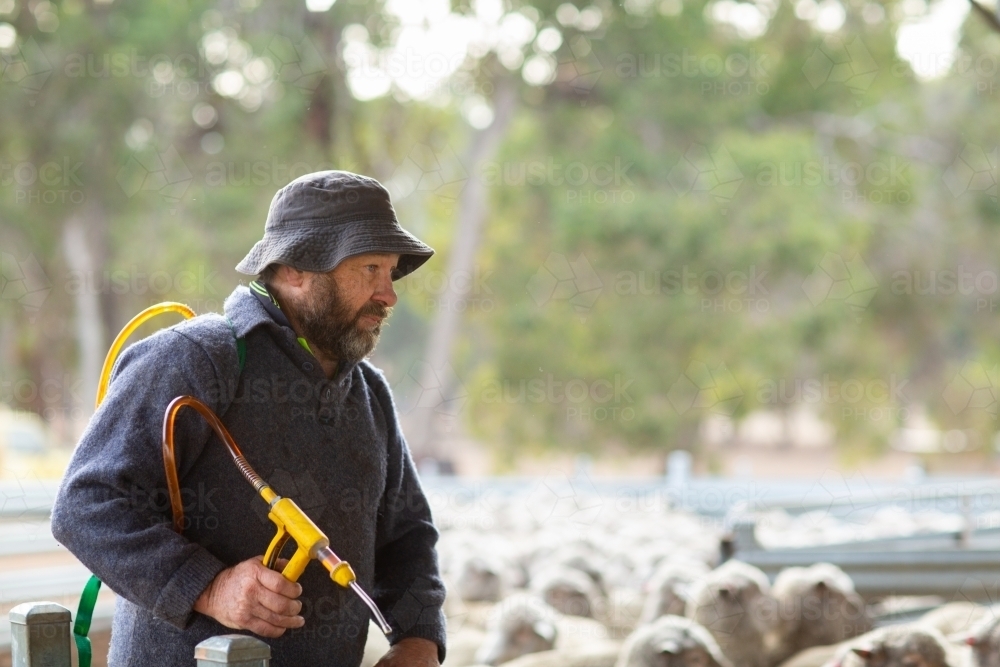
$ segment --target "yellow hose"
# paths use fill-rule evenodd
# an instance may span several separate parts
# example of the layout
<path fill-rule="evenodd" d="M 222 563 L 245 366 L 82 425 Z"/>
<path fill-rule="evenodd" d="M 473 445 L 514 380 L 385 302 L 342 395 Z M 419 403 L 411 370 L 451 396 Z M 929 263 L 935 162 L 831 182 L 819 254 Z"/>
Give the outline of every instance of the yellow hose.
<path fill-rule="evenodd" d="M 173 302 L 164 302 L 147 308 L 132 318 L 115 339 L 105 358 L 100 377 L 95 403 L 95 409 L 99 408 L 107 393 L 113 366 L 127 338 L 146 321 L 157 315 L 168 312 L 177 312 L 189 319 L 195 316 L 194 311 L 184 304 Z M 95 575 L 91 575 L 81 597 L 73 630 L 73 637 L 77 647 L 80 667 L 90 667 L 92 658 L 92 645 L 88 636 L 91 625 L 91 620 L 101 586 L 101 580 Z"/>
<path fill-rule="evenodd" d="M 187 319 L 195 317 L 194 311 L 186 305 L 176 302 L 164 302 L 146 308 L 130 320 L 116 337 L 107 354 L 101 372 L 96 398 L 95 409 L 100 406 L 106 395 L 110 380 L 110 376 L 115 362 L 126 340 L 137 328 L 150 319 L 158 315 L 169 312 L 178 312 Z"/>
<path fill-rule="evenodd" d="M 177 411 L 185 405 L 195 408 L 209 423 L 230 452 L 242 472 L 270 506 L 269 518 L 278 525 L 279 531 L 268 550 L 265 560 L 268 567 L 272 567 L 287 539 L 291 537 L 296 540 L 297 550 L 282 574 L 295 582 L 312 558 L 319 559 L 331 573 L 331 578 L 342 587 L 351 588 L 372 611 L 373 617 L 387 637 L 392 631 L 375 603 L 358 584 L 354 573 L 349 564 L 338 557 L 329 547 L 329 540 L 292 500 L 280 497 L 252 470 L 223 424 L 208 406 L 191 396 L 181 396 L 174 399 L 167 408 L 163 430 L 163 455 L 175 529 L 179 534 L 183 528 L 183 512 L 173 444 L 174 423 Z M 175 302 L 165 302 L 148 307 L 131 319 L 114 340 L 105 359 L 99 381 L 95 409 L 103 402 L 107 392 L 114 363 L 129 336 L 144 323 L 155 316 L 169 312 L 177 312 L 187 319 L 195 317 L 194 311 L 186 305 Z M 100 581 L 91 576 L 98 584 L 88 603 L 92 611 Z M 88 627 L 79 638 L 89 645 L 87 637 Z"/>

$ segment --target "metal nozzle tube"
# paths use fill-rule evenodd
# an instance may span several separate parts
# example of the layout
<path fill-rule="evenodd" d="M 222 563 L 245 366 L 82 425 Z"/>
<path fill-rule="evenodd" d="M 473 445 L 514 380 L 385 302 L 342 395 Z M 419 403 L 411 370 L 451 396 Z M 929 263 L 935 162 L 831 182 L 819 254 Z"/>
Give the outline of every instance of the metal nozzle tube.
<path fill-rule="evenodd" d="M 383 616 L 375 603 L 354 580 L 350 585 L 351 588 L 371 610 L 373 618 L 383 633 L 387 636 L 393 631 Z"/>
<path fill-rule="evenodd" d="M 348 564 L 337 556 L 327 545 L 317 551 L 316 557 L 329 571 L 334 581 L 343 587 L 352 589 L 371 611 L 374 620 L 384 634 L 388 636 L 392 630 L 375 603 L 360 586 L 357 582 L 353 571 Z"/>

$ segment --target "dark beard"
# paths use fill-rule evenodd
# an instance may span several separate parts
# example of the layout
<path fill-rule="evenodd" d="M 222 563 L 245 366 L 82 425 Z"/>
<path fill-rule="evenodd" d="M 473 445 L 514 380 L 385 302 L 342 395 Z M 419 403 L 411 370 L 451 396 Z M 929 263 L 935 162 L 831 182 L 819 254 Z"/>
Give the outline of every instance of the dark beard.
<path fill-rule="evenodd" d="M 355 313 L 351 312 L 350 307 L 343 298 L 334 278 L 328 274 L 320 274 L 316 279 L 312 296 L 307 301 L 294 304 L 294 315 L 307 341 L 325 356 L 350 363 L 355 363 L 365 358 L 375 349 L 381 330 L 381 323 L 370 329 L 363 329 L 359 323 L 362 317 L 371 315 L 384 319 L 388 317 L 392 309 L 374 301 L 369 301 Z"/>

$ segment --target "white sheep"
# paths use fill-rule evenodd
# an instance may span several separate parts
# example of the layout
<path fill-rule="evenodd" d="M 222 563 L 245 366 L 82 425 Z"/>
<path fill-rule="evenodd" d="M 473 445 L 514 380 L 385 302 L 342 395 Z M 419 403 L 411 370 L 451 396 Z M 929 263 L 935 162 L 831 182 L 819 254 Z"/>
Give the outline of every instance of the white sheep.
<path fill-rule="evenodd" d="M 563 614 L 587 617 L 594 617 L 602 612 L 606 602 L 594 581 L 585 573 L 575 568 L 554 565 L 540 571 L 532 577 L 529 589 L 538 595 L 548 604 Z"/>
<path fill-rule="evenodd" d="M 646 595 L 642 612 L 639 619 L 640 624 L 649 623 L 664 615 L 683 615 L 691 586 L 697 579 L 706 575 L 710 569 L 701 561 L 678 561 L 668 560 L 660 563 L 646 585 Z"/>
<path fill-rule="evenodd" d="M 769 593 L 770 586 L 767 577 L 760 569 L 736 560 L 730 560 L 707 574 L 692 587 L 691 597 L 686 606 L 686 616 L 698 622 L 710 632 L 727 658 L 737 667 L 770 667 L 766 649 L 766 637 L 773 627 L 776 605 Z"/>
<path fill-rule="evenodd" d="M 510 596 L 496 605 L 487 624 L 487 634 L 475 656 L 476 662 L 485 664 L 494 665 L 509 661 L 526 654 L 554 649 L 557 632 L 556 622 L 558 613 L 541 599 L 533 595 L 520 593 Z"/>
<path fill-rule="evenodd" d="M 502 568 L 497 564 L 482 556 L 475 555 L 465 558 L 458 567 L 458 573 L 454 587 L 457 594 L 464 602 L 495 602 L 501 599 L 503 592 Z"/>
<path fill-rule="evenodd" d="M 776 577 L 771 593 L 776 602 L 776 622 L 772 635 L 767 639 L 771 664 L 777 664 L 807 648 L 835 644 L 870 631 L 872 627 L 872 621 L 864 602 L 855 591 L 853 581 L 838 567 L 829 563 L 817 563 L 811 566 L 786 568 Z"/>
<path fill-rule="evenodd" d="M 621 648 L 621 642 L 606 641 L 601 644 L 547 651 L 526 655 L 507 663 L 502 667 L 614 667 L 618 658 Z"/>
<path fill-rule="evenodd" d="M 826 667 L 968 667 L 972 658 L 968 646 L 954 644 L 935 628 L 915 623 L 882 627 L 842 643 L 833 658 L 826 663 Z"/>
<path fill-rule="evenodd" d="M 653 623 L 641 626 L 627 639 L 615 667 L 732 667 L 707 629 L 691 619 L 672 615 L 658 617 Z"/>
<path fill-rule="evenodd" d="M 936 628 L 947 637 L 955 634 L 968 632 L 983 619 L 992 616 L 990 608 L 985 606 L 966 601 L 959 601 L 945 604 L 926 613 L 918 619 L 919 624 Z"/>
<path fill-rule="evenodd" d="M 816 646 L 802 650 L 779 664 L 778 667 L 823 667 L 832 661 L 840 648 L 839 643 L 834 645 Z"/>
<path fill-rule="evenodd" d="M 1000 667 L 1000 616 L 995 608 L 983 607 L 985 613 L 963 637 L 965 643 L 971 647 L 972 660 L 974 667 Z"/>

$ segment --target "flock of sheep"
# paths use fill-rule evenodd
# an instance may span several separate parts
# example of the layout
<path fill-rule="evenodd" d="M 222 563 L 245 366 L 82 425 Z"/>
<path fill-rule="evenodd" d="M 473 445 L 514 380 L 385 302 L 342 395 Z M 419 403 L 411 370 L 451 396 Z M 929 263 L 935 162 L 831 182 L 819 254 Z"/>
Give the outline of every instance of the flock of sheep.
<path fill-rule="evenodd" d="M 1000 667 L 1000 617 L 989 607 L 962 601 L 943 605 L 914 622 L 875 628 L 870 606 L 855 592 L 851 578 L 828 562 L 782 571 L 772 584 L 761 570 L 734 559 L 718 565 L 720 529 L 707 519 L 623 499 L 598 501 L 570 496 L 544 500 L 502 498 L 488 503 L 439 503 L 434 514 L 442 533 L 439 550 L 448 593 L 445 610 L 449 625 L 447 667 L 567 667 Z M 388 647 L 380 633 L 371 632 L 363 667 L 370 667 Z"/>

